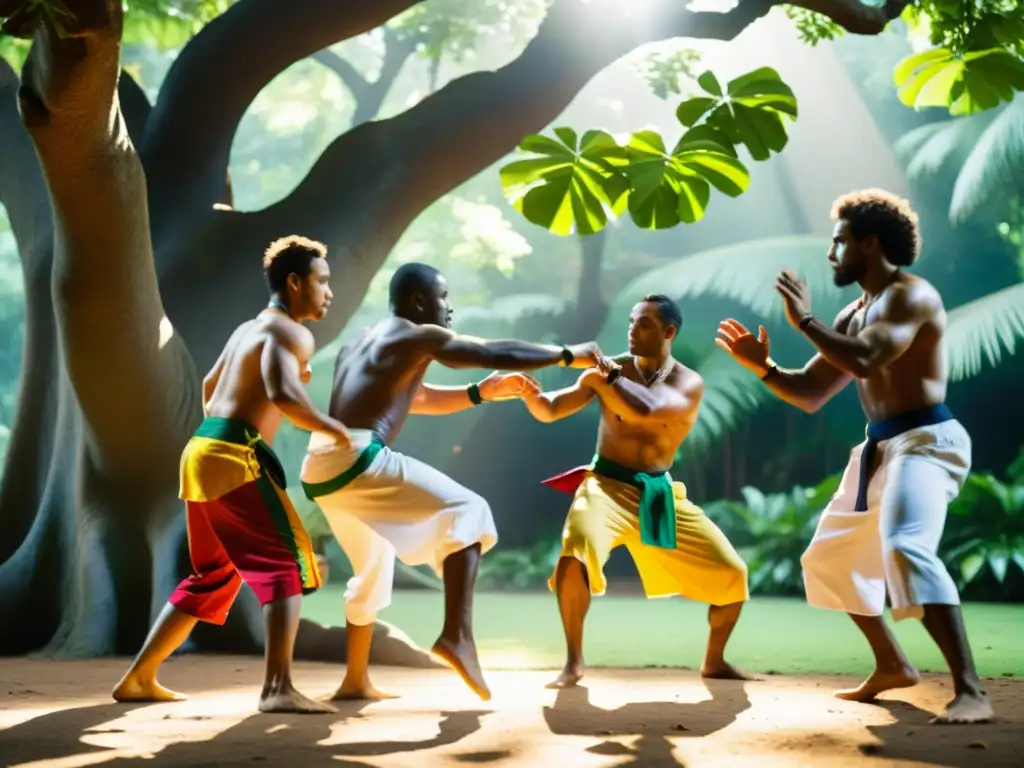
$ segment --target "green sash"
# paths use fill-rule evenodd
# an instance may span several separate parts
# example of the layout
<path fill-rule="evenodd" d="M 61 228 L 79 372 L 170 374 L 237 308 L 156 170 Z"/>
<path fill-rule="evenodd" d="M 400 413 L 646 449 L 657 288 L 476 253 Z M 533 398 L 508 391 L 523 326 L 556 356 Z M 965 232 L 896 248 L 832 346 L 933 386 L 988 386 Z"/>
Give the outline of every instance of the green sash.
<path fill-rule="evenodd" d="M 287 489 L 286 473 L 278 457 L 256 428 L 242 420 L 217 417 L 206 417 L 194 433 L 195 437 L 217 440 L 233 444 L 247 446 L 254 451 L 258 463 L 263 471 L 282 489 Z"/>
<path fill-rule="evenodd" d="M 383 438 L 374 432 L 371 441 L 361 452 L 354 463 L 347 469 L 333 478 L 317 483 L 302 483 L 305 495 L 311 500 L 334 493 L 347 485 L 363 473 L 371 464 L 385 444 Z"/>
<path fill-rule="evenodd" d="M 638 471 L 622 466 L 596 454 L 590 469 L 594 473 L 640 489 L 640 495 L 638 513 L 642 544 L 672 550 L 676 549 L 676 530 L 675 501 L 671 478 L 668 473 L 652 474 Z"/>

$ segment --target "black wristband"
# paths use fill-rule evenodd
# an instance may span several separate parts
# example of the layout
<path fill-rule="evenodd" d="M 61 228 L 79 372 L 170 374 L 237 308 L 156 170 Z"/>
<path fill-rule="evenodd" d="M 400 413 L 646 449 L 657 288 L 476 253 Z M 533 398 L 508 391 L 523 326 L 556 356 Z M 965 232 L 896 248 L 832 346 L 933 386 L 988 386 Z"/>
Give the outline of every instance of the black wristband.
<path fill-rule="evenodd" d="M 574 355 L 571 350 L 567 346 L 563 346 L 561 351 L 562 365 L 566 367 L 571 367 L 575 359 Z"/>
<path fill-rule="evenodd" d="M 778 366 L 773 363 L 770 363 L 765 373 L 760 377 L 762 381 L 766 381 L 772 374 L 778 371 Z"/>
<path fill-rule="evenodd" d="M 484 402 L 480 393 L 478 384 L 474 383 L 467 387 L 467 393 L 470 400 L 474 405 L 478 405 Z"/>
<path fill-rule="evenodd" d="M 815 316 L 810 313 L 806 313 L 800 320 L 798 325 L 800 330 L 804 331 L 811 321 L 815 319 Z"/>
<path fill-rule="evenodd" d="M 615 368 L 610 371 L 606 377 L 606 381 L 609 385 L 614 383 L 621 375 L 621 368 Z"/>

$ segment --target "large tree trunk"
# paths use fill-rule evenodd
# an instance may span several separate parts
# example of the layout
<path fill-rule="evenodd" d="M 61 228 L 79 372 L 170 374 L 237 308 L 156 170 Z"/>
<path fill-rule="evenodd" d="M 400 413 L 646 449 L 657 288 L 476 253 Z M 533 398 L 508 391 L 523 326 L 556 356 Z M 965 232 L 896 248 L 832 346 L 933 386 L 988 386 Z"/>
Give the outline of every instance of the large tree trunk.
<path fill-rule="evenodd" d="M 285 10 L 278 0 L 242 0 L 203 30 L 178 55 L 153 110 L 120 66 L 121 0 L 64 0 L 76 17 L 69 37 L 39 29 L 21 79 L 0 63 L 0 199 L 10 215 L 24 270 L 27 320 L 21 391 L 0 496 L 0 652 L 86 656 L 135 653 L 153 617 L 187 566 L 176 473 L 180 451 L 201 418 L 200 381 L 232 329 L 267 301 L 258 259 L 269 240 L 295 231 L 328 242 L 338 293 L 330 318 L 316 329 L 321 341 L 333 338 L 359 304 L 371 279 L 409 222 L 434 201 L 507 153 L 525 134 L 545 128 L 596 72 L 640 44 L 679 35 L 729 40 L 775 4 L 770 0 L 746 0 L 729 13 L 690 13 L 676 0 L 646 0 L 655 17 L 622 3 L 587 7 L 579 0 L 556 0 L 539 33 L 519 58 L 499 70 L 461 77 L 399 117 L 362 124 L 337 139 L 291 196 L 261 212 L 242 214 L 216 205 L 231 197 L 225 178 L 234 131 L 248 104 L 271 79 L 292 63 L 381 24 L 416 0 L 293 0 Z M 224 629 L 196 632 L 195 644 L 227 650 L 258 651 L 263 628 L 250 593 L 240 599 Z M 299 652 L 320 658 L 344 656 L 344 634 L 305 624 Z M 374 662 L 419 664 L 426 657 L 383 624 L 377 631 L 393 641 L 375 643 Z M 830 0 L 842 19 L 878 25 L 884 13 L 847 0 Z M 807 7 L 829 6 L 829 0 L 806 0 Z"/>

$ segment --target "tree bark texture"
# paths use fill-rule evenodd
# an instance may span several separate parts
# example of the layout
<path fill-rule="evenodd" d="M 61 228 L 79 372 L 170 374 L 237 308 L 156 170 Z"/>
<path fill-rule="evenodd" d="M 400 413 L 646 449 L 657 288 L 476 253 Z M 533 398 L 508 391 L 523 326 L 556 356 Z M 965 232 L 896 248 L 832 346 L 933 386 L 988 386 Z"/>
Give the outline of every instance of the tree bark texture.
<path fill-rule="evenodd" d="M 416 0 L 292 0 L 285 11 L 278 0 L 241 0 L 200 32 L 176 58 L 154 106 L 119 65 L 122 4 L 117 0 L 65 0 L 76 17 L 69 38 L 39 29 L 20 80 L 6 63 L 0 63 L 0 199 L 10 216 L 24 273 L 27 317 L 20 395 L 0 492 L 0 653 L 44 652 L 58 657 L 135 653 L 153 617 L 187 567 L 182 509 L 176 493 L 179 454 L 201 418 L 200 382 L 233 328 L 265 306 L 266 291 L 259 265 L 263 249 L 274 238 L 297 232 L 328 243 L 337 295 L 328 320 L 315 326 L 320 343 L 334 338 L 359 304 L 372 278 L 407 225 L 430 204 L 512 150 L 526 134 L 546 128 L 594 74 L 640 44 L 676 36 L 730 39 L 776 4 L 768 0 L 745 0 L 730 13 L 692 13 L 676 0 L 607 5 L 602 16 L 578 0 L 558 0 L 524 53 L 504 68 L 460 77 L 400 116 L 361 123 L 335 140 L 291 195 L 261 211 L 244 214 L 230 209 L 229 152 L 238 122 L 260 90 L 289 65 L 386 22 Z M 244 593 L 223 629 L 203 628 L 194 635 L 193 647 L 256 652 L 262 644 L 260 614 L 250 593 Z M 381 625 L 373 659 L 380 663 L 427 664 L 426 657 L 393 628 Z M 344 658 L 344 634 L 305 622 L 299 653 L 320 658 Z M 399 40 L 391 66 L 396 72 L 410 52 Z M 851 18 L 851 0 L 835 0 L 833 6 Z M 625 7 L 642 5 L 653 11 L 623 16 Z M 363 93 L 367 108 L 384 96 Z M 859 21 L 877 12 L 863 7 Z"/>

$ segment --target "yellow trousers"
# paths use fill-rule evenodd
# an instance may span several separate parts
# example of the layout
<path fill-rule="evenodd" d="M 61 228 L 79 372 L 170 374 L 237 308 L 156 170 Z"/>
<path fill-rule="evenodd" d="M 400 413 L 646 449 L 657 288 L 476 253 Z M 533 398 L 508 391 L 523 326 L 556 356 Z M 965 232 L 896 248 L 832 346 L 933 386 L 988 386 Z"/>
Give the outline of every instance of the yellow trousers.
<path fill-rule="evenodd" d="M 603 569 L 613 549 L 624 544 L 630 552 L 639 573 L 646 596 L 652 598 L 678 595 L 694 601 L 717 605 L 726 605 L 749 600 L 746 565 L 721 531 L 702 510 L 687 499 L 685 486 L 678 482 L 673 483 L 675 502 L 677 541 L 675 551 L 641 544 L 638 514 L 639 489 L 588 471 L 576 492 L 564 526 L 562 538 L 562 556 L 578 559 L 585 566 L 592 595 L 603 595 L 607 587 Z M 549 588 L 555 590 L 555 574 L 549 580 Z"/>

